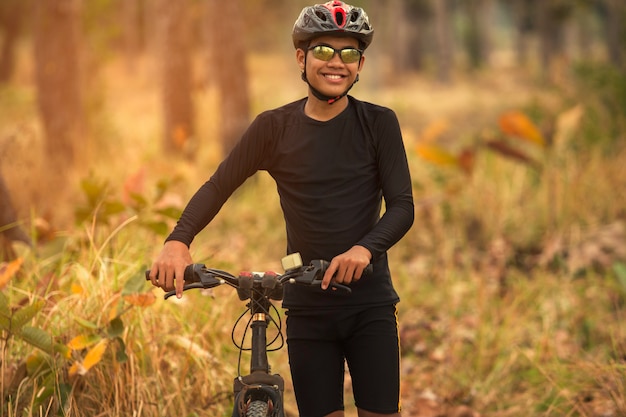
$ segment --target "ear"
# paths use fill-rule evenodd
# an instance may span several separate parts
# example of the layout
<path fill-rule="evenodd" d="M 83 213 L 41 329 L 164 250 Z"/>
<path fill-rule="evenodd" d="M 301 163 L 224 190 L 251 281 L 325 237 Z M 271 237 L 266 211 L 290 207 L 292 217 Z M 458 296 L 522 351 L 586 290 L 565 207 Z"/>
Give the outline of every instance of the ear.
<path fill-rule="evenodd" d="M 305 56 L 306 52 L 299 48 L 297 49 L 296 50 L 296 60 L 301 71 L 302 72 L 306 71 L 305 70 Z"/>
<path fill-rule="evenodd" d="M 366 56 L 362 55 L 359 63 L 358 69 L 359 73 L 363 68 L 365 61 L 365 57 Z"/>

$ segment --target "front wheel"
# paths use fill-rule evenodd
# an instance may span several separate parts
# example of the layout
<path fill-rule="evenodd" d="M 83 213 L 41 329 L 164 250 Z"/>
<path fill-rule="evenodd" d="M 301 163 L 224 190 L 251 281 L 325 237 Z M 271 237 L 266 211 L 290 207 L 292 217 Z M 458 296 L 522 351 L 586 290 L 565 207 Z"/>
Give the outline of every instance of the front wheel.
<path fill-rule="evenodd" d="M 267 401 L 253 400 L 248 406 L 246 412 L 246 417 L 268 417 L 268 411 L 269 407 Z"/>

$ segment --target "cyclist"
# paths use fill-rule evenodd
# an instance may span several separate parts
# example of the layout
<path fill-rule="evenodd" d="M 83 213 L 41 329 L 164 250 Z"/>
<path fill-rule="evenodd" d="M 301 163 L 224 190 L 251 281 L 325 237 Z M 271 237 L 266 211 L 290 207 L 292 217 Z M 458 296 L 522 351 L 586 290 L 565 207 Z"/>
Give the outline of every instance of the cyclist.
<path fill-rule="evenodd" d="M 331 1 L 304 8 L 294 24 L 292 35 L 298 65 L 308 89 L 307 97 L 258 115 L 232 151 L 191 199 L 151 268 L 151 283 L 168 291 L 175 288 L 178 297 L 182 296 L 183 272 L 186 265 L 192 263 L 189 247 L 197 233 L 206 227 L 234 191 L 257 170 L 266 170 L 276 182 L 286 226 L 288 253 L 300 252 L 305 263 L 313 259 L 329 259 L 330 266 L 323 279 L 323 291 L 292 285 L 285 286 L 283 306 L 286 310 L 288 354 L 295 395 L 301 417 L 344 417 L 344 367 L 346 362 L 352 379 L 354 397 L 359 417 L 400 416 L 399 348 L 396 304 L 400 301 L 392 283 L 386 252 L 411 228 L 414 216 L 411 180 L 400 128 L 395 112 L 387 108 L 355 99 L 347 93 L 357 81 L 365 61 L 364 51 L 372 42 L 374 31 L 364 10 L 339 1 Z M 351 295 L 338 295 L 327 288 L 332 280 L 352 287 Z M 362 277 L 363 269 L 371 262 L 374 272 Z M 383 198 L 385 209 L 381 217 Z"/>

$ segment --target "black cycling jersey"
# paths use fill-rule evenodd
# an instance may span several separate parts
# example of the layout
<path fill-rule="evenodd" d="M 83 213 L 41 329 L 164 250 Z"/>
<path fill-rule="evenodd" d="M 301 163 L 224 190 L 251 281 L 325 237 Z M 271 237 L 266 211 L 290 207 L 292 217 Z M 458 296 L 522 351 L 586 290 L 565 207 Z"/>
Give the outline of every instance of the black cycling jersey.
<path fill-rule="evenodd" d="M 286 224 L 287 253 L 300 252 L 306 264 L 313 259 L 331 259 L 356 245 L 364 246 L 371 252 L 374 272 L 351 284 L 353 294 L 343 296 L 293 285 L 286 286 L 283 307 L 292 309 L 393 304 L 399 300 L 392 284 L 385 252 L 406 233 L 412 224 L 414 213 L 411 182 L 405 150 L 397 117 L 390 109 L 361 101 L 349 96 L 349 105 L 343 112 L 331 120 L 323 122 L 309 118 L 304 112 L 306 98 L 260 114 L 253 122 L 229 155 L 219 166 L 214 174 L 193 196 L 168 240 L 177 240 L 190 245 L 194 237 L 211 221 L 234 191 L 250 176 L 260 169 L 266 171 L 275 179 Z M 385 207 L 381 218 L 383 198 Z"/>

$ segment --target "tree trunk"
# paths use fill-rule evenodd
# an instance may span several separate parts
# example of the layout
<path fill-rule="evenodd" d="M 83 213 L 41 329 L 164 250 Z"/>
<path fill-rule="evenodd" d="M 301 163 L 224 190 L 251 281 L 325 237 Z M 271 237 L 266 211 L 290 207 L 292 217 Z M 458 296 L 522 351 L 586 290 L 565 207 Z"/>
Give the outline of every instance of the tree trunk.
<path fill-rule="evenodd" d="M 158 6 L 159 25 L 158 29 L 160 36 L 160 58 L 162 82 L 162 99 L 164 126 L 163 148 L 165 152 L 174 152 L 192 159 L 197 145 L 195 138 L 194 110 L 192 96 L 192 80 L 193 74 L 191 56 L 191 28 L 189 4 L 189 0 L 160 0 Z"/>
<path fill-rule="evenodd" d="M 565 52 L 564 38 L 565 34 L 565 22 L 570 16 L 574 6 L 566 0 L 544 0 L 537 3 L 538 19 L 538 25 L 540 41 L 540 61 L 544 74 L 550 74 L 552 63 L 555 58 L 564 54 Z"/>
<path fill-rule="evenodd" d="M 31 241 L 21 228 L 18 221 L 16 213 L 12 204 L 8 189 L 4 181 L 1 169 L 0 172 L 0 261 L 5 260 L 10 260 L 15 258 L 15 254 L 12 249 L 11 242 L 16 241 L 21 241 L 30 245 Z"/>
<path fill-rule="evenodd" d="M 51 171 L 59 172 L 74 166 L 82 153 L 85 140 L 85 128 L 79 53 L 81 0 L 38 0 L 36 4 L 34 48 L 38 104 L 45 137 L 45 151 L 50 163 Z"/>
<path fill-rule="evenodd" d="M 436 40 L 437 78 L 441 83 L 448 84 L 451 80 L 451 75 L 453 62 L 452 30 L 451 13 L 451 6 L 449 0 L 433 0 L 434 4 L 434 9 Z"/>
<path fill-rule="evenodd" d="M 2 41 L 0 52 L 0 84 L 9 82 L 13 74 L 15 67 L 15 47 L 23 25 L 24 19 L 24 10 L 25 12 L 24 2 L 19 0 L 4 0 L 0 6 L 0 38 Z"/>
<path fill-rule="evenodd" d="M 623 0 L 603 0 L 603 6 L 607 12 L 605 21 L 606 41 L 609 58 L 611 63 L 621 70 L 626 70 L 626 59 L 625 57 L 626 49 L 624 45 L 626 41 L 626 25 L 623 24 L 626 17 L 626 6 Z"/>
<path fill-rule="evenodd" d="M 526 66 L 528 63 L 528 50 L 530 34 L 534 32 L 536 28 L 536 23 L 534 18 L 535 0 L 512 0 L 510 5 L 511 9 L 511 14 L 515 28 L 515 49 L 517 64 L 522 67 Z"/>
<path fill-rule="evenodd" d="M 144 5 L 142 0 L 126 0 L 122 2 L 121 12 L 123 23 L 123 45 L 126 64 L 129 69 L 133 68 L 137 57 L 143 49 L 143 36 L 144 32 L 143 17 L 143 11 Z"/>
<path fill-rule="evenodd" d="M 466 37 L 464 35 L 470 68 L 473 69 L 481 68 L 488 63 L 490 47 L 490 35 L 489 31 L 491 27 L 490 21 L 493 5 L 491 0 L 468 0 L 463 5 L 467 7 L 468 25 Z"/>
<path fill-rule="evenodd" d="M 227 154 L 232 149 L 248 126 L 250 119 L 249 78 L 247 68 L 245 44 L 245 32 L 244 17 L 241 11 L 243 7 L 241 0 L 233 0 L 225 2 L 217 0 L 207 0 L 208 13 L 213 16 L 211 28 L 210 40 L 212 72 L 215 76 L 219 90 L 220 115 L 219 126 L 223 154 Z M 217 18 L 216 11 L 220 11 Z"/>

